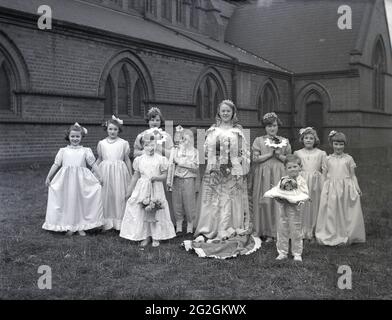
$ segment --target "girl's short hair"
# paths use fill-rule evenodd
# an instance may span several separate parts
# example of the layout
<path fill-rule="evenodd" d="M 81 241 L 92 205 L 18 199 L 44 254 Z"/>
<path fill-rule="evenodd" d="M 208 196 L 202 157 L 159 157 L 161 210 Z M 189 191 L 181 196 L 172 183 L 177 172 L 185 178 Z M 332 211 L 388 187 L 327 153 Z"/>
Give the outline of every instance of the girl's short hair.
<path fill-rule="evenodd" d="M 71 132 L 72 131 L 76 131 L 81 133 L 82 140 L 86 134 L 86 129 L 79 125 L 73 124 L 65 131 L 65 140 L 69 142 L 69 136 Z"/>
<path fill-rule="evenodd" d="M 338 132 L 333 130 L 333 131 L 330 132 L 328 138 L 330 145 L 332 145 L 334 141 L 337 142 L 343 142 L 346 146 L 347 144 L 347 139 L 344 133 L 342 132 Z"/>
<path fill-rule="evenodd" d="M 145 119 L 147 124 L 148 124 L 151 119 L 157 116 L 161 117 L 160 118 L 161 125 L 160 125 L 161 127 L 163 122 L 164 123 L 165 121 L 163 117 L 162 113 L 159 108 L 155 107 L 151 107 L 153 108 L 150 108 Z"/>
<path fill-rule="evenodd" d="M 278 126 L 282 126 L 282 122 L 279 118 L 275 112 L 269 112 L 271 113 L 266 113 L 263 117 L 262 122 L 264 126 L 265 127 L 272 124 L 276 121 L 277 121 Z"/>
<path fill-rule="evenodd" d="M 105 121 L 102 125 L 104 129 L 104 131 L 108 131 L 107 130 L 110 124 L 112 124 L 116 126 L 116 128 L 117 126 L 120 134 L 122 131 L 122 124 L 121 124 L 116 120 L 112 119 L 108 119 L 110 120 Z"/>
<path fill-rule="evenodd" d="M 288 154 L 290 155 L 287 155 L 285 160 L 284 161 L 285 168 L 288 163 L 296 163 L 300 166 L 302 166 L 302 164 L 301 160 L 297 155 L 293 154 Z"/>
<path fill-rule="evenodd" d="M 317 133 L 315 129 L 308 127 L 309 128 L 301 129 L 300 131 L 300 135 L 299 140 L 302 145 L 304 145 L 304 143 L 303 141 L 305 136 L 309 134 L 313 135 L 315 141 L 314 143 L 314 147 L 318 147 L 316 146 L 320 145 L 320 140 Z"/>

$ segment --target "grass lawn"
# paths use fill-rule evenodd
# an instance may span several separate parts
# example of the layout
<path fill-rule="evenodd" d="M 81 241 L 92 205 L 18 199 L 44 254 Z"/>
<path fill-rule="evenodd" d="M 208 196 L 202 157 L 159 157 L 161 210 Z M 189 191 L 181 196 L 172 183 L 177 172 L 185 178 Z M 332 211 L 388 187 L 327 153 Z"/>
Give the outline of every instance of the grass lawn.
<path fill-rule="evenodd" d="M 199 258 L 181 248 L 180 243 L 185 238 L 178 238 L 162 243 L 159 248 L 151 248 L 141 251 L 137 245 L 119 237 L 116 232 L 90 234 L 86 237 L 75 236 L 71 237 L 45 231 L 41 227 L 45 216 L 47 193 L 44 181 L 48 171 L 47 167 L 0 173 L 0 262 L 1 276 L 0 299 L 237 299 L 392 299 L 392 201 L 389 197 L 392 193 L 391 168 L 370 165 L 358 168 L 359 183 L 364 194 L 362 201 L 365 216 L 367 243 L 335 248 L 323 247 L 316 244 L 305 244 L 302 265 L 290 260 L 282 262 L 275 261 L 276 251 L 274 244 L 263 244 L 259 251 L 251 255 L 223 261 Z M 340 290 L 337 286 L 339 265 L 349 265 L 352 269 L 352 290 Z M 37 281 L 41 275 L 37 272 L 39 265 L 49 265 L 52 270 L 52 290 L 38 290 Z"/>

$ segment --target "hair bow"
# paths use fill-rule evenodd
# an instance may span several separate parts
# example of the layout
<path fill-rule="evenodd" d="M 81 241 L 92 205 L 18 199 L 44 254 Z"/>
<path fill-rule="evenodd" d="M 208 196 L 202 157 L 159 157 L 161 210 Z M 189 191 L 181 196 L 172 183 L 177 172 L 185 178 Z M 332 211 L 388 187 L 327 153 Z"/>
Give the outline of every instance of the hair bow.
<path fill-rule="evenodd" d="M 118 119 L 115 115 L 112 115 L 112 120 L 118 121 L 117 122 L 121 125 L 123 125 L 123 119 L 122 121 L 119 117 Z"/>
<path fill-rule="evenodd" d="M 329 134 L 328 136 L 330 137 L 334 136 L 337 132 L 338 131 L 332 130 Z"/>
<path fill-rule="evenodd" d="M 89 132 L 88 131 L 85 127 L 82 127 L 79 123 L 75 122 L 74 126 L 79 127 L 82 129 L 85 135 Z"/>
<path fill-rule="evenodd" d="M 313 129 L 312 127 L 305 127 L 307 128 L 302 128 L 299 130 L 299 134 L 301 135 L 310 130 L 314 130 Z"/>

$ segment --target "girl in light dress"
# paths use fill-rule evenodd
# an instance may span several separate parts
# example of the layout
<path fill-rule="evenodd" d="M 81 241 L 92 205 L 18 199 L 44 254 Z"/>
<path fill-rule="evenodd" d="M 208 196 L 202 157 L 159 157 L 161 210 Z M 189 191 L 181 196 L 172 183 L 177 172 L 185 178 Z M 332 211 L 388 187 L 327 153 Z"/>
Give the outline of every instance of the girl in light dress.
<path fill-rule="evenodd" d="M 253 183 L 253 211 L 255 234 L 266 238 L 266 242 L 272 242 L 276 237 L 276 220 L 279 213 L 279 209 L 275 201 L 269 198 L 263 198 L 264 193 L 271 189 L 273 186 L 277 185 L 279 181 L 285 174 L 285 168 L 283 163 L 287 155 L 291 153 L 291 147 L 287 138 L 277 136 L 279 126 L 282 124 L 277 115 L 273 112 L 263 115 L 263 124 L 265 127 L 266 135 L 258 137 L 254 140 L 252 148 L 254 166 Z"/>
<path fill-rule="evenodd" d="M 128 142 L 117 135 L 121 133 L 123 121 L 113 115 L 112 118 L 105 122 L 104 127 L 108 134 L 107 137 L 99 142 L 97 147 L 98 157 L 97 164 L 99 167 L 103 180 L 103 188 L 102 193 L 103 201 L 104 223 L 103 230 L 107 230 L 111 229 L 120 230 L 121 224 L 125 209 L 127 189 L 130 183 L 132 174 L 132 165 L 129 157 L 130 151 L 130 147 Z"/>
<path fill-rule="evenodd" d="M 68 129 L 66 136 L 66 140 L 70 142 L 69 146 L 60 149 L 57 154 L 54 163 L 51 168 L 46 179 L 46 184 L 49 188 L 46 216 L 45 221 L 41 228 L 52 231 L 65 232 L 70 235 L 77 231 L 82 237 L 86 235 L 85 230 L 96 228 L 103 225 L 103 211 L 101 197 L 101 188 L 99 171 L 95 163 L 95 158 L 90 148 L 87 148 L 80 145 L 81 140 L 87 133 L 86 129 L 76 123 Z M 96 176 L 88 169 L 86 164 L 91 166 Z"/>
<path fill-rule="evenodd" d="M 293 153 L 301 159 L 302 165 L 301 177 L 304 177 L 307 183 L 311 200 L 304 203 L 302 210 L 303 210 L 303 238 L 307 240 L 313 240 L 315 231 L 316 224 L 320 201 L 320 196 L 324 181 L 322 173 L 322 169 L 325 165 L 326 157 L 327 157 L 326 152 L 319 149 L 317 147 L 320 143 L 317 133 L 313 128 L 309 127 L 300 130 L 300 141 L 303 145 L 305 147 Z"/>
<path fill-rule="evenodd" d="M 135 172 L 132 178 L 130 188 L 131 195 L 127 202 L 125 212 L 120 231 L 120 237 L 134 241 L 141 241 L 140 245 L 143 247 L 147 246 L 151 240 L 153 248 L 159 246 L 159 241 L 174 238 L 176 235 L 172 221 L 171 222 L 169 207 L 165 195 L 163 182 L 166 181 L 168 164 L 168 159 L 156 152 L 157 144 L 157 137 L 152 133 L 146 133 L 142 138 L 141 142 L 144 147 L 144 154 L 135 158 L 133 165 Z"/>
<path fill-rule="evenodd" d="M 333 154 L 328 156 L 324 165 L 324 176 L 325 180 L 321 194 L 320 203 L 316 227 L 316 238 L 319 243 L 324 245 L 333 246 L 341 244 L 348 244 L 356 242 L 366 242 L 365 231 L 363 216 L 360 199 L 361 193 L 355 173 L 356 165 L 353 158 L 344 152 L 347 141 L 346 136 L 341 132 L 332 131 L 329 135 L 329 141 L 334 150 Z"/>

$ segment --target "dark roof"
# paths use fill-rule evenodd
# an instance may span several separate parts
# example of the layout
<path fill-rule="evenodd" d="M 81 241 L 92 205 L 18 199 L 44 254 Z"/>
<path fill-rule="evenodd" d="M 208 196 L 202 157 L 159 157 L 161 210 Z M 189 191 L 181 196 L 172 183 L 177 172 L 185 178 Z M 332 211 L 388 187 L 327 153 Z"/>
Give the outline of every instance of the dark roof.
<path fill-rule="evenodd" d="M 135 16 L 111 9 L 88 3 L 82 1 L 68 0 L 32 0 L 28 1 L 22 0 L 1 0 L 0 7 L 3 7 L 33 14 L 37 14 L 37 10 L 40 5 L 45 4 L 50 6 L 52 10 L 53 21 L 59 20 L 73 23 L 81 26 L 85 26 L 107 31 L 114 33 L 148 41 L 154 43 L 163 44 L 178 49 L 183 49 L 206 55 L 227 59 L 227 57 L 213 50 L 211 50 L 185 38 L 179 36 L 174 32 L 145 20 L 141 17 Z"/>
<path fill-rule="evenodd" d="M 46 0 L 44 3 L 52 8 L 53 20 L 66 21 L 82 26 L 86 26 L 148 41 L 152 43 L 163 44 L 177 49 L 186 50 L 228 60 L 232 57 L 237 58 L 239 62 L 261 68 L 280 71 L 285 71 L 285 70 L 258 57 L 235 48 L 231 45 L 218 42 L 202 35 L 183 32 L 186 35 L 191 35 L 195 41 L 182 35 L 180 29 L 176 30 L 145 20 L 141 17 L 130 15 L 114 10 L 81 1 L 69 0 Z M 29 1 L 19 0 L 1 0 L 0 7 L 4 7 L 33 14 L 37 14 L 37 8 L 42 4 L 42 0 L 33 0 Z"/>
<path fill-rule="evenodd" d="M 244 5 L 236 9 L 229 22 L 225 37 L 226 41 L 234 44 L 269 60 L 296 73 L 317 72 L 328 71 L 345 70 L 349 68 L 350 52 L 356 48 L 357 42 L 362 33 L 366 31 L 366 19 L 369 19 L 374 2 L 373 0 L 347 0 L 343 1 L 333 0 L 263 0 L 251 5 Z M 351 30 L 339 30 L 337 23 L 339 17 L 338 8 L 345 3 L 352 8 L 353 25 Z"/>
<path fill-rule="evenodd" d="M 207 36 L 199 34 L 188 32 L 182 32 L 185 36 L 216 50 L 226 55 L 227 57 L 237 59 L 239 63 L 245 64 L 250 66 L 273 70 L 286 73 L 290 71 L 277 65 L 243 49 L 236 46 L 232 44 L 215 40 Z"/>

